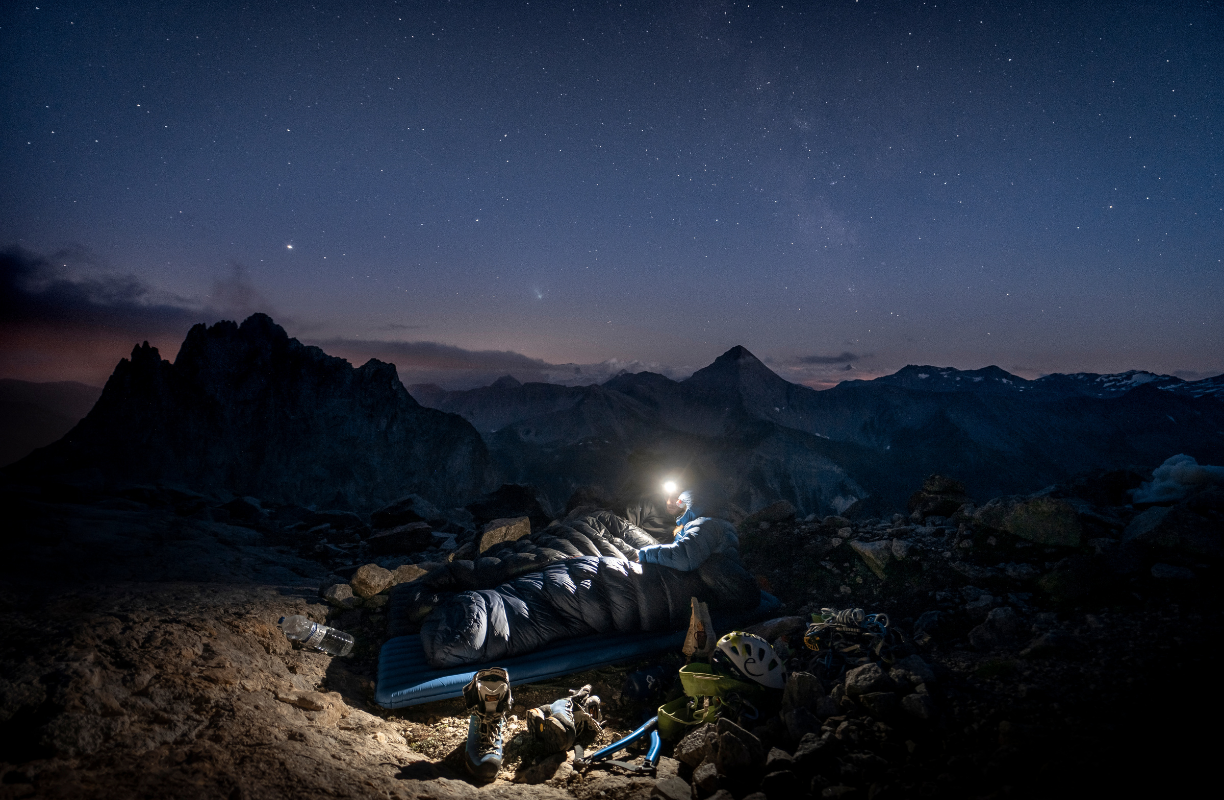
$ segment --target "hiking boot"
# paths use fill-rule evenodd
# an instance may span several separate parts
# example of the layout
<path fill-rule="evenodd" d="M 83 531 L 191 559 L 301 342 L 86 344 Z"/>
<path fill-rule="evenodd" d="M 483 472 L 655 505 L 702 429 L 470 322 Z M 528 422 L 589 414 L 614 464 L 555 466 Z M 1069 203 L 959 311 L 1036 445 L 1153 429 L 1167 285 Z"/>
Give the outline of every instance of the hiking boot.
<path fill-rule="evenodd" d="M 527 712 L 527 728 L 549 752 L 563 752 L 571 749 L 578 738 L 590 730 L 601 731 L 599 720 L 600 699 L 590 694 L 592 686 L 586 685 L 580 690 L 572 691 L 569 697 L 559 699 L 551 704 L 531 709 Z"/>
<path fill-rule="evenodd" d="M 468 769 L 474 776 L 483 780 L 492 780 L 501 768 L 504 749 L 504 736 L 506 725 L 506 715 L 513 703 L 507 670 L 498 668 L 480 670 L 464 688 L 463 693 L 466 705 L 471 714 L 465 752 L 465 762 Z"/>

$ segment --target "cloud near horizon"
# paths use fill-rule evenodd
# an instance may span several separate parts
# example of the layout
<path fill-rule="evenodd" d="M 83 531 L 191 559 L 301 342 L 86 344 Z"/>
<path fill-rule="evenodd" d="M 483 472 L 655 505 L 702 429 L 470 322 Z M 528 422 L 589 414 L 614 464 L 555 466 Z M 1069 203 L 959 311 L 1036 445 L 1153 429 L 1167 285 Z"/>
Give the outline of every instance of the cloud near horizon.
<path fill-rule="evenodd" d="M 801 384 L 819 390 L 831 388 L 846 380 L 871 379 L 887 373 L 881 370 L 859 363 L 865 361 L 871 362 L 873 358 L 872 354 L 858 354 L 844 351 L 836 355 L 824 355 L 816 354 L 778 359 L 765 359 L 765 363 L 781 377 L 793 383 Z"/>
<path fill-rule="evenodd" d="M 603 382 L 624 371 L 634 373 L 644 371 L 658 372 L 674 379 L 686 378 L 692 369 L 678 369 L 654 363 L 616 359 L 590 364 L 555 364 L 510 350 L 471 350 L 436 342 L 332 338 L 307 342 L 331 354 L 345 358 L 357 366 L 372 358 L 394 364 L 404 385 L 435 384 L 450 390 L 474 388 L 488 385 L 502 376 L 510 375 L 521 382 L 542 382 L 566 385 L 586 385 Z"/>
<path fill-rule="evenodd" d="M 134 346 L 146 340 L 159 349 L 163 358 L 173 358 L 192 324 L 213 322 L 221 318 L 243 318 L 256 310 L 268 310 L 268 301 L 254 288 L 241 264 L 231 264 L 229 274 L 214 282 L 211 292 L 202 302 L 159 292 L 134 275 L 111 272 L 86 250 L 60 250 L 46 257 L 15 246 L 0 251 L 0 376 L 36 382 L 70 380 L 97 386 L 103 385 L 120 359 L 128 356 Z"/>
<path fill-rule="evenodd" d="M 214 281 L 208 295 L 199 300 L 160 293 L 136 276 L 111 271 L 87 250 L 62 250 L 46 256 L 15 246 L 0 251 L 0 377 L 36 382 L 73 381 L 102 387 L 120 359 L 130 356 L 133 347 L 145 341 L 158 348 L 163 358 L 173 359 L 190 328 L 197 323 L 213 324 L 222 319 L 240 321 L 256 311 L 266 313 L 289 330 L 306 326 L 277 312 L 254 285 L 245 266 L 232 261 L 225 276 Z M 621 372 L 655 371 L 673 378 L 684 378 L 693 370 L 618 358 L 595 364 L 555 364 L 510 350 L 470 350 L 438 342 L 333 338 L 306 342 L 359 365 L 373 358 L 395 364 L 404 384 L 435 383 L 450 390 L 487 385 L 507 373 L 523 382 L 538 381 L 574 385 L 601 383 Z M 386 327 L 394 331 L 413 330 L 420 326 L 398 324 Z"/>
<path fill-rule="evenodd" d="M 828 356 L 816 355 L 802 356 L 797 359 L 799 363 L 813 365 L 849 364 L 853 362 L 861 360 L 863 356 L 845 351 L 837 356 Z"/>

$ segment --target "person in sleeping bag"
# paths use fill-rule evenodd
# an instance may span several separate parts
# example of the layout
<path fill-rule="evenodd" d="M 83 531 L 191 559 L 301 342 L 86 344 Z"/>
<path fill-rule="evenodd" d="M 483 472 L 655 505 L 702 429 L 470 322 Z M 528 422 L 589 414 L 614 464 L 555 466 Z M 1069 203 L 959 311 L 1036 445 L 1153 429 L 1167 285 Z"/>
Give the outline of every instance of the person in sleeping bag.
<path fill-rule="evenodd" d="M 715 494 L 708 491 L 687 490 L 681 492 L 674 503 L 669 498 L 669 510 L 682 511 L 676 520 L 677 530 L 671 543 L 645 547 L 638 550 L 637 555 L 639 563 L 652 563 L 683 571 L 694 571 L 713 554 L 726 553 L 738 560 L 738 537 L 732 524 L 721 517 L 721 509 L 705 499 Z"/>

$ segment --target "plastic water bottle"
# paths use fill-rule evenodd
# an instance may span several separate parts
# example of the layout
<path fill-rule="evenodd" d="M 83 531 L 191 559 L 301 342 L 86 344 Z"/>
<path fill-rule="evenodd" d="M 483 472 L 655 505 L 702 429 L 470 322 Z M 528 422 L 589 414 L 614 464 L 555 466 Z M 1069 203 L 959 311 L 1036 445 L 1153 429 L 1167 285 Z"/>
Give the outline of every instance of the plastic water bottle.
<path fill-rule="evenodd" d="M 336 656 L 347 656 L 354 646 L 354 638 L 349 634 L 334 628 L 313 622 L 303 615 L 294 615 L 280 618 L 279 625 L 289 640 L 300 642 L 303 646 Z"/>

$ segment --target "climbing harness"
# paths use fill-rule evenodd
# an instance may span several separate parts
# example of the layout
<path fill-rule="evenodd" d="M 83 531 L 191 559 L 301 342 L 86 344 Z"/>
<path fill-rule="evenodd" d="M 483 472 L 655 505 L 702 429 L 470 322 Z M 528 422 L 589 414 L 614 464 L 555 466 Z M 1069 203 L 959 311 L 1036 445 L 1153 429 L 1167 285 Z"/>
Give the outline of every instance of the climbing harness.
<path fill-rule="evenodd" d="M 658 710 L 658 723 L 661 736 L 669 741 L 677 741 L 690 730 L 705 723 L 714 722 L 723 717 L 752 726 L 761 716 L 759 707 L 767 689 L 761 684 L 744 680 L 736 676 L 718 673 L 712 665 L 696 662 L 681 668 L 678 673 L 685 694 L 660 706 Z"/>

